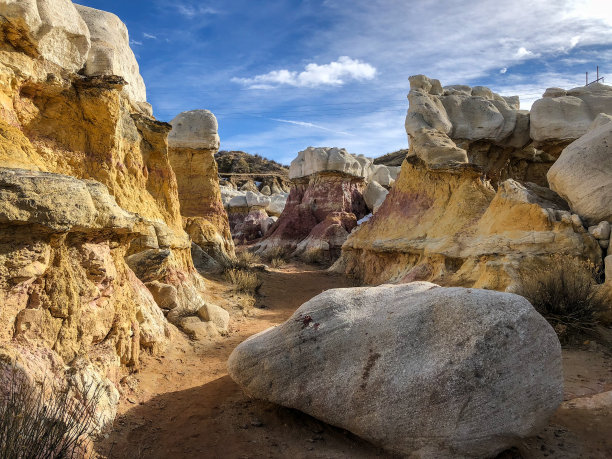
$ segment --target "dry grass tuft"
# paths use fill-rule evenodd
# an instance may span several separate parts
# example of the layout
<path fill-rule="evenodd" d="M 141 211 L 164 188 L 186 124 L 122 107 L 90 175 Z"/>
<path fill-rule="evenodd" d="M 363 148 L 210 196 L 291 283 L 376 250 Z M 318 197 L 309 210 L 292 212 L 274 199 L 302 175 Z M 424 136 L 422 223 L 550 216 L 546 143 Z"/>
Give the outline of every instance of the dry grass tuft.
<path fill-rule="evenodd" d="M 95 408 L 100 399 L 102 388 L 94 385 L 87 387 L 81 392 L 74 389 L 62 389 L 44 382 L 42 387 L 34 386 L 23 374 L 13 367 L 11 371 L 10 379 L 0 392 L 0 458 L 50 458 L 79 457 L 82 452 L 86 450 L 89 442 L 89 436 L 97 427 Z"/>
<path fill-rule="evenodd" d="M 598 288 L 596 280 L 599 274 L 598 270 L 591 264 L 569 256 L 553 256 L 548 263 L 525 274 L 518 282 L 518 287 L 515 292 L 529 300 L 534 307 L 554 328 L 561 340 L 566 342 L 573 337 L 592 332 L 600 322 L 602 316 L 608 309 L 608 301 L 602 290 Z"/>
<path fill-rule="evenodd" d="M 266 261 L 271 264 L 275 260 L 282 260 L 284 265 L 289 262 L 290 258 L 291 250 L 286 247 L 279 246 L 272 249 L 266 251 L 265 256 Z"/>
<path fill-rule="evenodd" d="M 285 259 L 278 257 L 276 258 L 275 258 L 270 261 L 270 265 L 274 268 L 280 268 L 286 265 L 287 263 L 287 261 Z"/>
<path fill-rule="evenodd" d="M 256 273 L 250 271 L 234 268 L 225 270 L 225 279 L 233 285 L 233 290 L 239 292 L 252 293 L 256 293 L 261 286 L 261 282 Z"/>

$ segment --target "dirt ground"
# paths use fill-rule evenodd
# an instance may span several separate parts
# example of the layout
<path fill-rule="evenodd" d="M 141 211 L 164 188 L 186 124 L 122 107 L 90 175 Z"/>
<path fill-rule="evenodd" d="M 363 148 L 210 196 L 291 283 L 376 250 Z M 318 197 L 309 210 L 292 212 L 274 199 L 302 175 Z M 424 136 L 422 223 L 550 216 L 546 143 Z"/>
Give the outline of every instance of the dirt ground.
<path fill-rule="evenodd" d="M 304 302 L 327 289 L 351 286 L 350 280 L 308 265 L 292 264 L 283 268 L 259 273 L 263 283 L 255 306 L 247 316 L 234 306 L 238 299 L 221 280 L 208 280 L 210 300 L 232 311 L 232 325 L 229 335 L 205 342 L 192 342 L 175 329 L 169 350 L 161 357 L 145 356 L 139 371 L 123 379 L 121 387 L 123 394 L 118 416 L 108 437 L 96 444 L 96 451 L 104 457 L 123 458 L 354 458 L 392 457 L 381 450 L 343 430 L 332 427 L 302 413 L 246 397 L 227 374 L 226 362 L 233 348 L 249 336 L 284 321 Z M 554 416 L 548 428 L 536 438 L 528 440 L 516 451 L 504 453 L 505 458 L 541 458 L 545 457 L 580 458 L 612 458 L 612 394 L 589 397 L 612 390 L 612 357 L 606 349 L 594 343 L 585 343 L 582 349 L 564 349 L 565 402 Z"/>

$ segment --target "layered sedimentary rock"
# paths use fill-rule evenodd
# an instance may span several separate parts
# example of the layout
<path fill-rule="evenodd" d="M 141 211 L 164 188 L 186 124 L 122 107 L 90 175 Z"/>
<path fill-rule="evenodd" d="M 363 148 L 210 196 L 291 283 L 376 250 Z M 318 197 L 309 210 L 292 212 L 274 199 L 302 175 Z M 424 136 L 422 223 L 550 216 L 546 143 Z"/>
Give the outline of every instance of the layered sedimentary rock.
<path fill-rule="evenodd" d="M 530 114 L 520 110 L 518 97 L 503 97 L 482 86 L 472 87 L 460 85 L 442 87 L 439 81 L 422 75 L 410 76 L 409 108 L 404 126 L 410 138 L 410 155 L 417 156 L 430 167 L 444 166 L 449 164 L 470 162 L 481 166 L 484 172 L 495 184 L 508 178 L 531 181 L 546 186 L 545 175 L 554 158 L 530 146 Z"/>
<path fill-rule="evenodd" d="M 51 372 L 46 376 L 64 381 L 69 373 L 78 378 L 93 378 L 108 386 L 107 392 L 112 395 L 116 390 L 112 384 L 118 382 L 119 365 L 138 365 L 141 348 L 160 353 L 167 342 L 168 325 L 162 312 L 147 289 L 123 261 L 131 240 L 138 236 L 139 217 L 120 208 L 104 186 L 94 181 L 81 180 L 65 175 L 19 169 L 0 168 L 0 301 L 2 305 L 0 347 L 4 355 L 16 360 L 19 365 L 30 355 L 36 356 L 31 364 Z M 100 414 L 105 424 L 113 420 L 118 396 Z M 33 379 L 45 378 L 45 374 L 31 374 L 24 370 Z"/>
<path fill-rule="evenodd" d="M 453 86 L 442 88 L 438 81 L 420 75 L 411 78 L 410 106 L 406 120 L 406 130 L 410 138 L 410 150 L 397 180 L 375 215 L 350 235 L 334 268 L 370 283 L 428 280 L 447 285 L 473 286 L 499 290 L 510 289 L 536 265 L 549 262 L 551 256 L 561 254 L 578 257 L 600 267 L 610 241 L 594 226 L 610 218 L 605 202 L 606 170 L 603 158 L 607 153 L 607 118 L 602 115 L 589 133 L 569 146 L 556 164 L 553 148 L 524 160 L 519 158 L 528 150 L 534 151 L 534 125 L 529 126 L 529 115 L 518 110 L 518 99 L 501 97 L 482 87 Z M 600 87 L 575 90 L 593 107 L 606 108 L 608 91 Z M 548 90 L 545 98 L 561 98 L 553 104 L 559 112 L 551 118 L 560 122 L 564 108 L 563 94 Z M 541 134 L 547 101 L 540 106 L 535 132 Z M 376 201 L 376 187 L 370 187 L 368 197 L 369 202 Z M 563 123 L 574 125 L 571 112 Z M 551 137 L 560 140 L 559 132 L 551 129 Z M 556 140 L 545 145 L 559 146 Z M 548 188 L 547 171 L 552 190 Z"/>
<path fill-rule="evenodd" d="M 510 180 L 501 183 L 496 191 L 489 182 L 482 180 L 482 170 L 475 165 L 463 164 L 430 170 L 417 158 L 409 158 L 404 163 L 398 180 L 376 214 L 351 234 L 342 248 L 342 255 L 333 268 L 348 273 L 369 283 L 404 282 L 426 280 L 444 284 L 503 290 L 511 286 L 521 273 L 525 273 L 552 254 L 566 254 L 589 260 L 597 264 L 601 263 L 601 250 L 597 241 L 585 228 L 579 216 L 571 213 L 565 202 L 554 192 L 538 185 Z"/>
<path fill-rule="evenodd" d="M 588 86 L 578 87 L 567 91 L 560 88 L 548 88 L 542 98 L 534 102 L 531 109 L 530 135 L 537 147 L 558 156 L 565 146 L 587 133 L 590 125 L 601 112 L 612 116 L 612 87 L 599 83 L 595 83 Z"/>
<path fill-rule="evenodd" d="M 186 230 L 193 242 L 219 263 L 225 263 L 234 257 L 234 249 L 228 219 L 222 201 L 218 181 L 217 165 L 214 156 L 219 147 L 218 125 L 215 117 L 209 110 L 194 110 L 179 114 L 171 121 L 172 129 L 168 138 L 170 163 L 177 178 L 180 208 Z"/>
<path fill-rule="evenodd" d="M 406 285 L 328 290 L 302 305 L 285 323 L 249 338 L 234 350 L 228 361 L 229 374 L 249 395 L 303 411 L 330 424 L 338 426 L 404 457 L 454 458 L 459 457 L 491 457 L 542 430 L 563 399 L 563 379 L 560 344 L 553 329 L 524 298 L 517 295 L 476 289 L 444 288 L 424 281 Z"/>
<path fill-rule="evenodd" d="M 277 222 L 270 228 L 269 233 L 257 248 L 260 253 L 266 253 L 281 248 L 310 261 L 334 261 L 339 255 L 341 246 L 358 221 L 371 211 L 364 196 L 367 184 L 376 182 L 380 188 L 393 186 L 399 168 L 373 164 L 371 160 L 362 155 L 356 156 L 349 154 L 345 149 L 333 148 L 309 148 L 298 153 L 297 157 L 291 164 L 289 173 L 293 184 L 287 203 Z M 372 202 L 373 206 L 378 207 L 384 198 L 384 193 L 379 192 Z"/>
<path fill-rule="evenodd" d="M 128 68 L 133 54 L 127 49 L 127 31 L 113 15 L 75 7 L 66 0 L 10 2 L 0 4 L 2 34 L 0 38 L 0 222 L 0 302 L 3 306 L 0 344 L 6 364 L 15 359 L 27 376 L 36 379 L 49 368 L 49 376 L 66 382 L 103 381 L 107 390 L 105 419 L 112 420 L 117 400 L 115 384 L 120 377 L 122 365 L 138 365 L 140 352 L 162 352 L 170 326 L 164 314 L 180 326 L 182 318 L 175 317 L 159 293 L 177 290 L 178 309 L 202 321 L 211 316 L 201 313 L 203 281 L 193 266 L 190 241 L 183 228 L 177 181 L 168 158 L 167 136 L 172 126 L 149 117 L 140 97 L 123 90 L 137 68 Z M 135 262 L 133 271 L 125 261 L 142 252 L 169 253 L 170 268 L 152 275 Z M 123 77 L 111 74 L 126 71 Z"/>
<path fill-rule="evenodd" d="M 281 214 L 284 209 L 289 193 L 279 192 L 266 195 L 258 191 L 239 191 L 229 187 L 225 186 L 221 188 L 221 194 L 223 203 L 228 215 L 232 236 L 237 243 L 246 243 L 260 238 L 266 235 L 269 229 Z"/>
<path fill-rule="evenodd" d="M 600 114 L 591 124 L 586 133 L 566 147 L 549 171 L 547 176 L 551 188 L 561 195 L 569 204 L 574 212 L 582 216 L 589 224 L 594 225 L 602 221 L 612 221 L 612 161 L 612 116 Z"/>

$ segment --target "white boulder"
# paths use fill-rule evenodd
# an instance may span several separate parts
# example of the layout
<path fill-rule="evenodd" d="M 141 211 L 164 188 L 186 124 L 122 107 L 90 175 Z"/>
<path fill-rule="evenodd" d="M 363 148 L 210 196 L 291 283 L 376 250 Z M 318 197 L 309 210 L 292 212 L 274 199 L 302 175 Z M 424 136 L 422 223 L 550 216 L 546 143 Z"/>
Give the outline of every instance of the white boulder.
<path fill-rule="evenodd" d="M 270 203 L 266 209 L 268 213 L 274 216 L 280 216 L 284 209 L 288 198 L 288 193 L 283 193 L 281 194 L 274 194 L 270 196 Z"/>
<path fill-rule="evenodd" d="M 267 196 L 257 193 L 251 191 L 247 191 L 245 195 L 248 207 L 261 207 L 265 209 L 269 206 L 271 202 L 271 198 Z"/>
<path fill-rule="evenodd" d="M 75 5 L 76 9 L 87 25 L 91 38 L 91 45 L 84 68 L 86 75 L 117 75 L 123 77 L 128 84 L 123 90 L 134 102 L 146 102 L 146 89 L 144 81 L 140 73 L 139 66 L 135 56 L 131 49 L 127 27 L 115 14 L 80 5 Z"/>
<path fill-rule="evenodd" d="M 228 207 L 232 208 L 239 207 L 247 207 L 247 200 L 246 195 L 242 194 L 234 196 L 230 199 L 228 203 Z"/>
<path fill-rule="evenodd" d="M 610 197 L 612 193 L 612 116 L 600 114 L 591 125 L 587 133 L 566 147 L 548 172 L 547 177 L 551 189 L 555 191 L 568 202 L 573 212 L 579 215 L 590 224 L 596 224 L 602 221 L 612 221 L 612 201 Z"/>
<path fill-rule="evenodd" d="M 170 122 L 172 129 L 168 137 L 168 143 L 170 147 L 177 148 L 208 149 L 217 150 L 220 144 L 220 140 L 218 134 L 218 124 L 216 118 L 213 113 L 208 110 L 193 110 L 180 113 Z"/>
<path fill-rule="evenodd" d="M 382 186 L 378 182 L 372 181 L 367 186 L 363 195 L 367 206 L 374 214 L 382 204 L 387 196 L 389 191 Z"/>
<path fill-rule="evenodd" d="M 60 66 L 72 72 L 76 72 L 83 67 L 90 49 L 90 31 L 70 0 L 1 0 L 0 5 L 0 15 L 16 28 L 22 30 L 31 41 L 35 49 L 43 58 Z M 15 43 L 22 47 L 24 43 Z"/>
<path fill-rule="evenodd" d="M 518 97 L 503 97 L 482 86 L 473 87 L 456 85 L 442 88 L 438 80 L 430 79 L 423 75 L 410 76 L 410 92 L 408 96 L 410 104 L 405 123 L 406 132 L 410 136 L 411 152 L 430 165 L 441 165 L 451 163 L 464 163 L 469 161 L 466 150 L 460 146 L 458 141 L 487 141 L 496 145 L 521 148 L 529 143 L 529 113 L 518 110 Z"/>
<path fill-rule="evenodd" d="M 597 83 L 587 86 L 580 87 L 567 91 L 557 88 L 548 88 L 542 98 L 533 103 L 530 114 L 530 131 L 532 139 L 537 143 L 571 141 L 583 136 L 599 113 L 604 113 L 612 115 L 612 86 Z"/>
<path fill-rule="evenodd" d="M 410 284 L 328 290 L 302 305 L 287 322 L 251 337 L 234 349 L 228 361 L 229 373 L 248 395 L 302 411 L 332 425 L 338 426 L 402 456 L 442 458 L 459 457 L 492 457 L 545 427 L 563 398 L 563 380 L 560 344 L 553 329 L 524 298 L 514 294 L 485 290 L 458 288 L 442 288 L 428 282 L 416 282 Z"/>

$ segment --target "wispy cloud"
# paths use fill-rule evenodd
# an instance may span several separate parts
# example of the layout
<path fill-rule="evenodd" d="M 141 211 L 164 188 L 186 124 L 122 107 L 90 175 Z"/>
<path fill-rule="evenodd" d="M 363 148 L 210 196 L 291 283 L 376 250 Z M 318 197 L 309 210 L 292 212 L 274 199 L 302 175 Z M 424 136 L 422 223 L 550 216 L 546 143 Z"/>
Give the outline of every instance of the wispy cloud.
<path fill-rule="evenodd" d="M 270 118 L 271 120 L 279 122 L 291 124 L 305 127 L 318 129 L 343 135 L 350 136 L 354 137 L 356 135 L 345 132 L 333 130 L 313 123 L 301 121 L 290 120 L 274 118 Z"/>
<path fill-rule="evenodd" d="M 144 38 L 147 39 L 151 39 L 156 40 L 157 38 L 157 36 L 156 35 L 144 32 L 143 35 Z"/>
<path fill-rule="evenodd" d="M 507 71 L 508 70 L 507 67 L 503 67 L 505 68 L 500 69 L 499 73 L 501 74 L 505 74 Z"/>
<path fill-rule="evenodd" d="M 239 83 L 253 89 L 270 89 L 279 86 L 309 87 L 326 86 L 342 86 L 346 81 L 355 80 L 371 80 L 376 76 L 377 72 L 376 68 L 369 64 L 356 59 L 352 59 L 347 56 L 341 56 L 338 60 L 322 65 L 311 63 L 307 65 L 304 70 L 300 72 L 283 69 L 277 70 L 250 78 L 232 78 L 233 82 Z"/>
<path fill-rule="evenodd" d="M 130 45 L 135 46 L 140 46 L 144 44 L 140 41 L 134 40 L 130 40 Z"/>
<path fill-rule="evenodd" d="M 200 16 L 210 15 L 214 15 L 219 14 L 219 11 L 209 6 L 203 5 L 196 5 L 185 3 L 177 3 L 175 6 L 180 14 L 189 18 L 194 18 Z"/>

